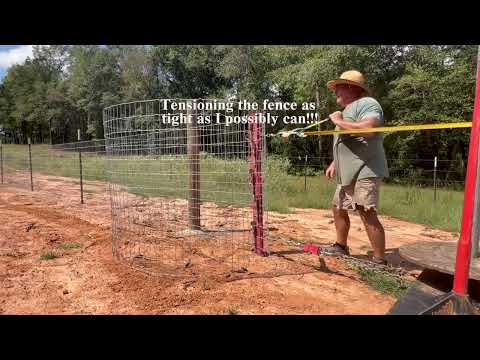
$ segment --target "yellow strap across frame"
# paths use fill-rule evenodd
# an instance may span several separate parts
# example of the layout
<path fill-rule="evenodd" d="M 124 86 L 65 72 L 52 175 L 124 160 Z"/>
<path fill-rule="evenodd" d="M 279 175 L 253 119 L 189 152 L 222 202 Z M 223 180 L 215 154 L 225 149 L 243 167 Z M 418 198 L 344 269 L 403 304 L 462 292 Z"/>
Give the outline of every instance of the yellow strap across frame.
<path fill-rule="evenodd" d="M 418 130 L 450 129 L 453 128 L 468 128 L 472 126 L 472 122 L 459 122 L 455 123 L 430 124 L 414 125 L 404 125 L 389 127 L 381 127 L 360 129 L 346 130 L 333 130 L 311 131 L 304 132 L 304 136 L 318 136 L 338 134 L 357 134 L 361 133 L 384 132 L 413 131 Z"/>

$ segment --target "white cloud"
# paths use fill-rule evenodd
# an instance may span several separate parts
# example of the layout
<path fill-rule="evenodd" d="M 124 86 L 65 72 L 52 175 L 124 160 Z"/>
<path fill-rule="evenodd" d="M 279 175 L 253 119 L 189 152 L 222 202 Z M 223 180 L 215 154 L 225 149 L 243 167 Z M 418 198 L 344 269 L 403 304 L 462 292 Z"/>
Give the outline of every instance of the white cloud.
<path fill-rule="evenodd" d="M 0 69 L 6 69 L 15 64 L 23 63 L 27 57 L 32 57 L 32 53 L 33 47 L 32 45 L 21 45 L 21 46 L 5 51 L 0 51 Z"/>

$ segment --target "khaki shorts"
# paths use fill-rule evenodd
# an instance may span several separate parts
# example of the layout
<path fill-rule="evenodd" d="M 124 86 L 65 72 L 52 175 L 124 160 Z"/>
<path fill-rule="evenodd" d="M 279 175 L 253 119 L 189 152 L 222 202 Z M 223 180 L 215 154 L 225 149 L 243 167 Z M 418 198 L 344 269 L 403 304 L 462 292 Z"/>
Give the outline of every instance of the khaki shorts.
<path fill-rule="evenodd" d="M 357 206 L 362 206 L 367 211 L 373 208 L 376 212 L 378 210 L 379 196 L 379 189 L 383 178 L 364 178 L 366 179 L 361 179 L 347 186 L 338 185 L 333 200 L 333 205 L 341 209 L 348 210 L 355 210 Z"/>

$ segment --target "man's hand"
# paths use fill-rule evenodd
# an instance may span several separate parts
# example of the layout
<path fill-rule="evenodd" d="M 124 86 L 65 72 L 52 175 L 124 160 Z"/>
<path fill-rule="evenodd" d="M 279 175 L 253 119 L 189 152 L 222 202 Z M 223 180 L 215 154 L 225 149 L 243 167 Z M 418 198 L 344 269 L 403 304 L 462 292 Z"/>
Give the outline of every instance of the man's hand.
<path fill-rule="evenodd" d="M 338 122 L 343 121 L 343 116 L 341 111 L 337 111 L 329 115 L 330 120 L 336 125 L 338 125 Z"/>
<path fill-rule="evenodd" d="M 336 167 L 335 169 L 335 164 L 333 161 L 328 168 L 327 167 L 326 174 L 327 178 L 331 179 L 335 175 Z"/>
<path fill-rule="evenodd" d="M 379 122 L 377 118 L 372 116 L 365 118 L 360 121 L 354 122 L 356 121 L 348 121 L 344 120 L 341 112 L 338 111 L 331 114 L 330 117 L 331 121 L 342 130 L 352 130 L 369 128 L 373 128 L 379 126 Z M 356 134 L 351 134 L 350 136 L 369 138 L 375 137 L 375 133 L 360 133 Z"/>

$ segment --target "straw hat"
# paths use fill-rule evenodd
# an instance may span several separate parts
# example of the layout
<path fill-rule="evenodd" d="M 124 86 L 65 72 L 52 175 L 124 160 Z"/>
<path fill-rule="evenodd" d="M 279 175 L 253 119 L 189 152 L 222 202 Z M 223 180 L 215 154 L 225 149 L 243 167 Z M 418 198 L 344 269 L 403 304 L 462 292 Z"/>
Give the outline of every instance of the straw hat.
<path fill-rule="evenodd" d="M 370 89 L 366 86 L 366 82 L 363 74 L 358 71 L 354 70 L 350 70 L 341 74 L 339 79 L 332 80 L 327 83 L 327 86 L 330 90 L 335 91 L 336 86 L 341 84 L 345 84 L 357 86 L 363 89 L 367 95 L 371 95 Z"/>

